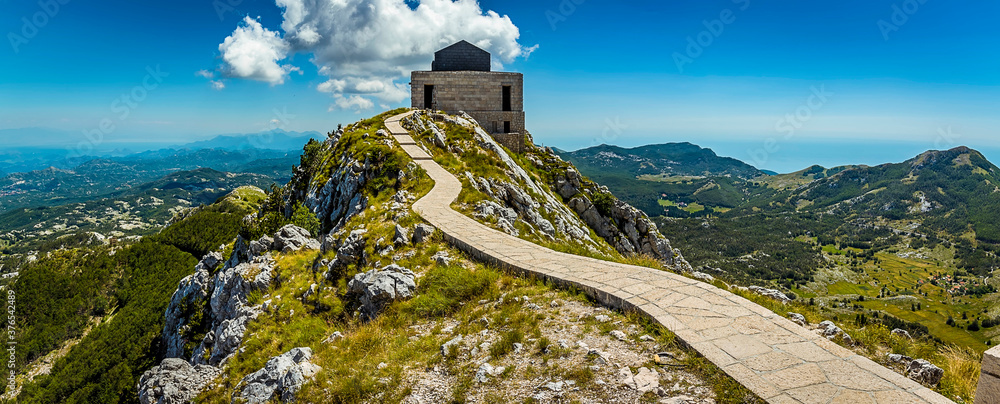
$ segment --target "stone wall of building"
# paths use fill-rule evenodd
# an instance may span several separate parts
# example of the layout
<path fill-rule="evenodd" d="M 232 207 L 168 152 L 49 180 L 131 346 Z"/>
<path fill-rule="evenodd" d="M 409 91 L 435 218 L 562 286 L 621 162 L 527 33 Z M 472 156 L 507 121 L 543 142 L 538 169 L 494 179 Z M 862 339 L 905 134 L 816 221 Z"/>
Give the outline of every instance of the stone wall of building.
<path fill-rule="evenodd" d="M 456 71 L 443 72 L 439 71 L 414 71 L 411 76 L 411 105 L 415 108 L 438 110 L 451 114 L 465 112 L 477 120 L 490 134 L 507 133 L 525 133 L 525 116 L 523 110 L 523 75 L 519 73 L 496 72 Z M 503 111 L 503 86 L 510 86 L 510 111 Z M 425 89 L 426 85 L 433 85 L 433 105 L 425 105 Z M 505 121 L 510 123 L 510 131 L 505 131 Z"/>
<path fill-rule="evenodd" d="M 481 111 L 502 111 L 502 96 L 503 86 L 511 86 L 511 111 L 523 111 L 523 75 L 519 73 L 496 72 L 460 71 L 414 71 L 411 75 L 411 99 L 413 107 L 425 109 L 442 110 L 448 113 L 456 113 L 463 110 L 467 112 L 474 110 Z M 434 105 L 424 105 L 424 90 L 426 85 L 434 85 Z"/>

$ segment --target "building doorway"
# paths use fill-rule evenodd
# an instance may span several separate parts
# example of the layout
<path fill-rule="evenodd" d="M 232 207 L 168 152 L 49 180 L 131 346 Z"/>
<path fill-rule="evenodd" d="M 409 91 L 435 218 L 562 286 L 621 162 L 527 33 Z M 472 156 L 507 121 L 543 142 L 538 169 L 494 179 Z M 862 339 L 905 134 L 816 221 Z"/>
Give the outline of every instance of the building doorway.
<path fill-rule="evenodd" d="M 502 86 L 502 111 L 512 111 L 511 102 L 511 86 Z"/>
<path fill-rule="evenodd" d="M 434 85 L 424 85 L 424 109 L 433 109 L 433 99 Z"/>
<path fill-rule="evenodd" d="M 504 121 L 504 132 L 502 133 L 511 133 L 511 125 L 510 121 Z"/>

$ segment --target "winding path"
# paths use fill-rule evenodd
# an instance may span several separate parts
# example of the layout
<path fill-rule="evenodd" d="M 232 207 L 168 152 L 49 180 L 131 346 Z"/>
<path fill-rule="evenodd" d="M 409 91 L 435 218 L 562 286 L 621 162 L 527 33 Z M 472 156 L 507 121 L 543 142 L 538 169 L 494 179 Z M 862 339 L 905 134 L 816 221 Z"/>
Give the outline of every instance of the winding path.
<path fill-rule="evenodd" d="M 449 208 L 462 189 L 461 182 L 431 159 L 399 123 L 412 111 L 386 120 L 386 126 L 401 146 L 435 181 L 434 189 L 413 205 L 415 211 L 441 231 L 450 243 L 480 260 L 580 289 L 609 306 L 640 311 L 675 333 L 677 337 L 769 403 L 952 403 L 948 399 L 913 381 L 832 342 L 750 301 L 714 286 L 664 271 L 598 260 L 554 251 L 489 228 Z"/>

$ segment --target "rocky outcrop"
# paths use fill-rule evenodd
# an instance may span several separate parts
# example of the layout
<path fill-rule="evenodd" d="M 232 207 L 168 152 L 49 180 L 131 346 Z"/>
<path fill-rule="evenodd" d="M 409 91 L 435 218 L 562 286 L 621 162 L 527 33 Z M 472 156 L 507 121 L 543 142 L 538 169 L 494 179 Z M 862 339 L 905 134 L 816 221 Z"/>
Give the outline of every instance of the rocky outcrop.
<path fill-rule="evenodd" d="M 774 289 L 765 288 L 758 286 L 750 286 L 746 288 L 746 289 L 755 293 L 777 300 L 783 303 L 791 302 L 791 299 L 781 291 Z"/>
<path fill-rule="evenodd" d="M 145 372 L 141 377 L 138 384 L 138 392 L 139 402 L 143 404 L 178 404 L 191 402 L 205 386 L 221 373 L 220 369 L 211 366 L 203 365 L 193 366 L 184 360 L 176 358 L 167 358 L 159 365 Z"/>
<path fill-rule="evenodd" d="M 788 313 L 788 318 L 793 322 L 800 326 L 804 327 L 808 325 L 808 323 L 806 319 L 802 314 L 791 312 Z"/>
<path fill-rule="evenodd" d="M 297 251 L 303 249 L 320 250 L 320 244 L 317 240 L 313 239 L 311 234 L 306 229 L 290 224 L 281 228 L 275 235 L 273 241 L 273 249 L 285 253 Z"/>
<path fill-rule="evenodd" d="M 487 220 L 494 218 L 498 227 L 503 231 L 514 236 L 519 236 L 519 231 L 513 225 L 519 218 L 518 213 L 514 209 L 499 205 L 498 203 L 491 201 L 479 201 L 474 212 L 475 217 L 481 220 Z"/>
<path fill-rule="evenodd" d="M 318 248 L 318 241 L 302 237 L 309 234 L 304 229 L 286 226 L 273 237 L 263 237 L 248 243 L 238 236 L 231 257 L 220 267 L 222 256 L 217 252 L 209 254 L 196 266 L 195 273 L 181 280 L 165 313 L 165 323 L 162 336 L 166 344 L 166 358 L 190 358 L 190 363 L 218 366 L 236 352 L 243 339 L 248 323 L 264 312 L 259 304 L 249 301 L 251 293 L 255 291 L 266 291 L 274 277 L 275 263 L 269 252 L 272 247 L 289 248 L 297 244 L 301 248 Z M 204 331 L 204 337 L 199 341 L 190 341 L 192 327 L 198 327 Z M 191 353 L 185 347 L 196 345 Z"/>
<path fill-rule="evenodd" d="M 597 235 L 603 238 L 621 254 L 643 254 L 652 256 L 681 271 L 690 272 L 692 268 L 683 258 L 679 251 L 672 248 L 669 242 L 658 230 L 656 226 L 647 215 L 636 208 L 612 196 L 605 187 L 592 184 L 584 185 L 582 177 L 574 168 L 570 167 L 554 176 L 553 186 L 569 207 L 575 211 Z M 559 158 L 553 155 L 548 164 L 556 165 Z M 594 200 L 600 200 L 601 206 L 596 205 Z"/>
<path fill-rule="evenodd" d="M 348 160 L 340 163 L 335 171 L 330 174 L 330 178 L 322 186 L 312 185 L 307 190 L 303 200 L 303 204 L 334 230 L 341 228 L 350 218 L 364 210 L 368 205 L 368 199 L 361 190 L 370 178 L 372 167 L 369 161 L 361 162 L 353 160 Z M 311 182 L 311 178 L 305 179 Z"/>
<path fill-rule="evenodd" d="M 911 362 L 908 367 L 908 377 L 919 382 L 930 385 L 937 385 L 943 376 L 944 370 L 923 359 L 918 359 Z"/>
<path fill-rule="evenodd" d="M 242 379 L 238 387 L 242 386 L 240 397 L 248 403 L 255 404 L 264 404 L 277 397 L 284 402 L 290 402 L 295 400 L 295 395 L 307 381 L 314 377 L 322 368 L 310 362 L 312 355 L 312 349 L 307 348 L 295 348 L 281 355 L 271 358 L 262 369 L 248 375 Z"/>
<path fill-rule="evenodd" d="M 835 325 L 832 321 L 827 320 L 822 322 L 818 325 L 819 329 L 815 330 L 825 337 L 832 340 L 838 336 L 841 336 L 845 342 L 849 343 L 853 342 L 851 336 L 845 332 L 839 327 Z"/>
<path fill-rule="evenodd" d="M 430 225 L 424 224 L 416 224 L 413 234 L 413 242 L 416 244 L 420 244 L 433 235 L 436 230 L 436 228 Z"/>
<path fill-rule="evenodd" d="M 398 246 L 408 244 L 410 239 L 409 231 L 396 223 L 394 231 L 393 243 Z"/>
<path fill-rule="evenodd" d="M 365 236 L 367 232 L 365 229 L 358 229 L 353 231 L 341 241 L 332 240 L 332 236 L 327 236 L 331 241 L 323 248 L 324 253 L 329 250 L 336 250 L 336 255 L 333 261 L 328 264 L 329 271 L 326 276 L 331 277 L 336 275 L 338 270 L 348 265 L 355 264 L 364 263 L 366 259 L 365 253 L 365 249 L 367 241 Z"/>
<path fill-rule="evenodd" d="M 222 254 L 218 252 L 212 252 L 205 256 L 195 267 L 195 273 L 182 279 L 172 297 L 165 315 L 165 322 L 162 334 L 166 351 L 165 358 L 179 358 L 191 353 L 185 351 L 185 346 L 189 341 L 187 331 L 198 324 L 190 324 L 191 319 L 194 315 L 196 310 L 203 310 L 205 300 L 209 294 L 210 286 L 213 282 L 211 273 L 215 271 L 222 262 Z"/>
<path fill-rule="evenodd" d="M 212 327 L 194 353 L 192 362 L 196 364 L 207 364 L 218 366 L 237 351 L 242 341 L 248 324 L 263 312 L 259 305 L 251 305 L 248 299 L 252 291 L 265 291 L 273 280 L 275 263 L 268 253 L 261 257 L 253 257 L 249 261 L 236 266 L 223 268 L 215 277 L 210 300 Z"/>
<path fill-rule="evenodd" d="M 349 293 L 358 297 L 360 304 L 360 310 L 362 317 L 369 320 L 373 319 L 388 305 L 393 302 L 412 298 L 416 292 L 415 276 L 413 272 L 392 263 L 381 270 L 372 270 L 365 273 L 357 274 L 348 285 Z"/>

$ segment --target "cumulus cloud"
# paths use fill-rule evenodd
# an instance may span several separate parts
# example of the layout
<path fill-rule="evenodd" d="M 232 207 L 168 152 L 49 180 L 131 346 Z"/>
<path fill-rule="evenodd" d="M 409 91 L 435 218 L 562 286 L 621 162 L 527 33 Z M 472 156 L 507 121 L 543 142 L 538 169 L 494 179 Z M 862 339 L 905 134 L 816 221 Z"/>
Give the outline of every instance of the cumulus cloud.
<path fill-rule="evenodd" d="M 526 57 L 538 47 L 525 47 L 517 43 L 521 33 L 508 16 L 482 9 L 476 0 L 423 0 L 418 3 L 404 0 L 274 0 L 283 10 L 282 33 L 264 28 L 258 21 L 247 18 L 220 47 L 224 64 L 223 70 L 228 76 L 263 81 L 273 85 L 282 84 L 294 67 L 280 64 L 294 53 L 309 53 L 325 81 L 316 87 L 317 91 L 329 93 L 334 100 L 333 108 L 372 109 L 377 101 L 381 105 L 401 102 L 409 97 L 408 74 L 414 70 L 429 69 L 434 51 L 464 39 L 492 53 L 495 67 L 500 68 L 520 57 Z"/>
<path fill-rule="evenodd" d="M 211 79 L 214 77 L 214 73 L 211 72 L 203 69 L 196 72 L 195 75 L 199 76 L 204 78 Z"/>
<path fill-rule="evenodd" d="M 219 80 L 214 80 L 210 81 L 211 84 L 213 89 L 218 90 L 222 90 L 225 88 L 225 84 L 223 81 Z"/>
<path fill-rule="evenodd" d="M 236 29 L 219 47 L 225 66 L 224 73 L 231 77 L 248 79 L 266 82 L 272 85 L 283 84 L 289 72 L 293 67 L 288 65 L 282 66 L 278 62 L 286 58 L 289 50 L 289 44 L 282 39 L 278 32 L 265 29 L 258 21 L 247 16 Z"/>
<path fill-rule="evenodd" d="M 330 106 L 329 111 L 333 111 L 339 109 L 352 109 L 357 111 L 370 109 L 374 107 L 374 102 L 367 98 L 356 94 L 346 97 L 337 93 L 334 97 L 335 102 Z"/>

